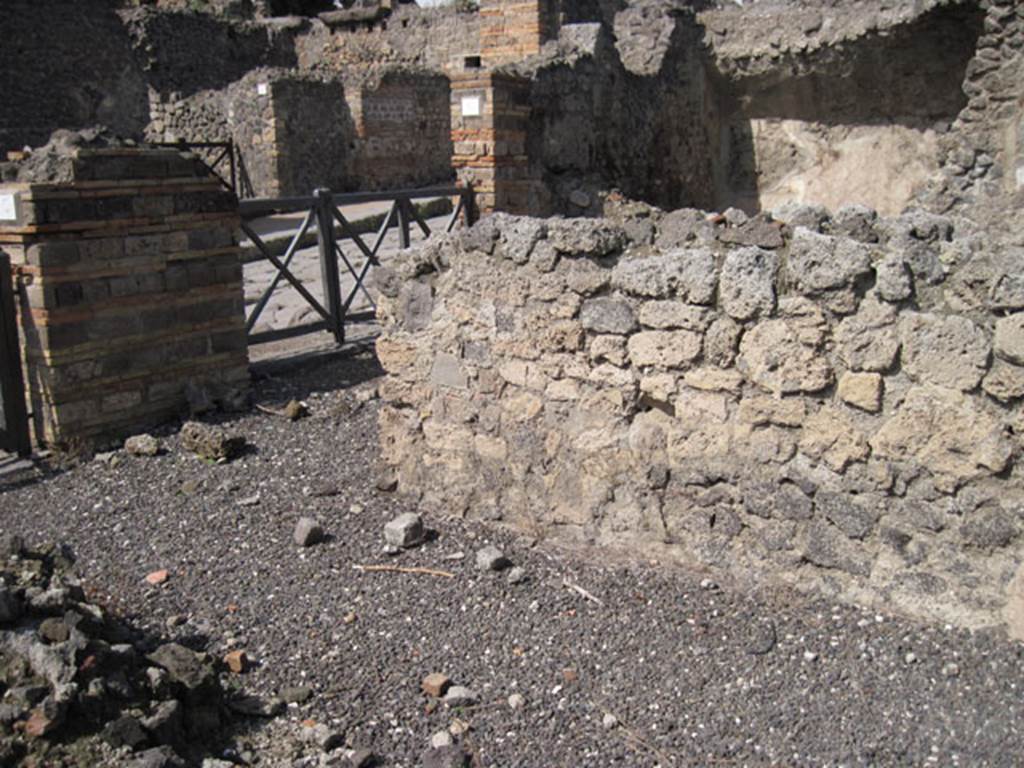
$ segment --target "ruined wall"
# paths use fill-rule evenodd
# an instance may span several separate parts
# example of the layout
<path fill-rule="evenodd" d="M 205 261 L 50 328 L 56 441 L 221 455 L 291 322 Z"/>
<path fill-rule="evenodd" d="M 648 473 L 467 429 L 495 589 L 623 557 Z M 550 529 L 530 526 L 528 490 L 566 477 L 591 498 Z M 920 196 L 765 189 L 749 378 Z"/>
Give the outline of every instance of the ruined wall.
<path fill-rule="evenodd" d="M 975 55 L 968 64 L 963 89 L 969 100 L 941 145 L 944 152 L 943 174 L 928 191 L 925 199 L 936 208 L 944 211 L 962 203 L 984 202 L 994 196 L 1024 190 L 1024 7 L 1013 0 L 990 0 L 987 6 L 982 35 L 978 40 Z"/>
<path fill-rule="evenodd" d="M 400 5 L 385 19 L 375 22 L 371 27 L 363 26 L 331 29 L 319 21 L 313 21 L 308 32 L 297 39 L 297 54 L 301 69 L 338 72 L 347 67 L 370 67 L 378 65 L 399 64 L 416 66 L 440 72 L 462 68 L 464 57 L 479 54 L 480 17 L 477 13 L 459 11 L 453 6 L 422 8 L 412 5 Z"/>
<path fill-rule="evenodd" d="M 15 219 L 0 221 L 0 248 L 10 256 L 21 287 L 19 321 L 24 341 L 28 398 L 38 442 L 63 446 L 75 440 L 115 438 L 147 428 L 187 411 L 186 388 L 190 382 L 217 392 L 235 402 L 248 390 L 248 373 L 242 279 L 236 235 L 238 226 L 237 201 L 189 155 L 166 150 L 50 147 L 32 158 L 19 184 L 0 186 L 0 195 L 15 206 Z"/>
<path fill-rule="evenodd" d="M 443 75 L 426 71 L 402 69 L 390 71 L 351 87 L 353 97 L 352 111 L 355 135 L 351 145 L 352 165 L 348 185 L 360 189 L 391 189 L 415 187 L 448 180 L 451 176 L 452 143 L 449 79 Z"/>
<path fill-rule="evenodd" d="M 381 386 L 381 447 L 403 490 L 448 513 L 497 520 L 541 536 L 591 541 L 795 586 L 970 626 L 1019 621 L 1024 604 L 1015 576 L 1023 556 L 1022 398 L 1024 390 L 1024 251 L 990 242 L 946 219 L 918 212 L 886 220 L 863 208 L 844 209 L 831 218 L 821 209 L 790 206 L 787 226 L 734 214 L 717 226 L 692 209 L 667 214 L 623 204 L 618 220 L 487 218 L 460 236 L 441 240 L 379 275 L 383 331 L 376 350 L 388 376 Z"/>
<path fill-rule="evenodd" d="M 146 82 L 143 71 L 134 58 L 131 39 L 111 3 L 104 0 L 54 0 L 44 3 L 33 0 L 11 0 L 3 6 L 3 42 L 0 51 L 0 160 L 6 151 L 44 144 L 56 128 L 78 129 L 97 124 L 105 124 L 127 136 L 140 136 L 148 119 Z"/>
<path fill-rule="evenodd" d="M 802 13 L 793 9 L 758 5 L 703 15 L 710 47 L 709 69 L 717 82 L 722 119 L 719 182 L 720 207 L 735 205 L 749 212 L 773 207 L 788 200 L 816 202 L 835 208 L 844 204 L 867 204 L 891 215 L 900 212 L 937 172 L 943 155 L 939 142 L 967 101 L 961 85 L 981 31 L 984 13 L 971 3 L 936 3 L 908 17 L 908 10 L 838 9 Z"/>

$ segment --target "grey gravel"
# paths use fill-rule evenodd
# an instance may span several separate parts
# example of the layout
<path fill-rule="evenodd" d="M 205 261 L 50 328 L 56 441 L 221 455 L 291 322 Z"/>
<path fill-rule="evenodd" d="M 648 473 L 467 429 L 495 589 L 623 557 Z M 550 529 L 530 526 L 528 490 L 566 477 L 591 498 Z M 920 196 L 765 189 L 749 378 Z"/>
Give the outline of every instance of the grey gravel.
<path fill-rule="evenodd" d="M 283 708 L 278 696 L 288 687 L 308 685 L 315 696 L 274 720 L 258 720 L 229 734 L 237 754 L 259 757 L 259 765 L 291 765 L 297 748 L 321 758 L 315 744 L 296 744 L 301 720 L 309 718 L 345 734 L 346 749 L 375 751 L 384 766 L 417 766 L 432 735 L 453 723 L 453 709 L 427 707 L 419 682 L 438 668 L 477 691 L 481 702 L 456 714 L 472 728 L 462 736 L 477 766 L 527 768 L 543 765 L 629 766 L 752 765 L 1011 765 L 1024 750 L 1023 646 L 994 633 L 925 625 L 884 614 L 764 585 L 740 589 L 719 578 L 718 589 L 701 589 L 702 575 L 659 563 L 555 546 L 548 531 L 532 531 L 537 547 L 518 546 L 514 533 L 451 517 L 377 488 L 376 401 L 355 408 L 351 392 L 374 379 L 379 371 L 370 359 L 340 357 L 292 370 L 270 368 L 256 384 L 256 402 L 306 401 L 312 415 L 294 422 L 257 411 L 232 417 L 224 426 L 253 446 L 225 464 L 205 462 L 183 449 L 173 427 L 156 433 L 165 451 L 152 459 L 125 455 L 117 466 L 93 462 L 0 485 L 0 540 L 15 533 L 31 543 L 65 541 L 78 556 L 76 569 L 95 598 L 166 641 L 194 644 L 221 658 L 231 637 L 262 663 L 245 675 L 245 688 L 260 697 L 233 707 L 259 714 Z M 420 511 L 437 535 L 393 561 L 380 552 L 382 522 Z M 446 560 L 448 552 L 477 552 L 483 540 L 497 544 L 531 575 L 518 586 L 476 569 L 474 559 Z M 285 523 L 301 510 L 340 535 L 320 546 L 297 551 Z M 451 571 L 455 578 L 357 571 L 354 564 L 395 564 Z M 142 579 L 160 567 L 175 576 L 155 590 Z M 239 507 L 231 486 L 262 497 L 258 506 Z M 601 597 L 601 605 L 561 586 L 565 580 Z M 530 703 L 514 711 L 504 704 L 513 693 Z M 327 496 L 303 496 L 305 487 L 337 489 Z M 604 714 L 613 713 L 621 727 L 605 730 Z M 190 621 L 168 629 L 166 619 L 181 615 Z M 569 667 L 577 671 L 571 684 L 561 672 Z"/>

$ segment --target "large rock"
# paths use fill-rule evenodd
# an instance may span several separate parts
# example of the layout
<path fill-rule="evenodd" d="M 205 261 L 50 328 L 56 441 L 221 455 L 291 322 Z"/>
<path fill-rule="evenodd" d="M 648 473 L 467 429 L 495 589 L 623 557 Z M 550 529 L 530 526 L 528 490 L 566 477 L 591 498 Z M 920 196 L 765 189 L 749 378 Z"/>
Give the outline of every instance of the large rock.
<path fill-rule="evenodd" d="M 910 462 L 930 470 L 934 476 L 936 486 L 950 493 L 967 481 L 1004 471 L 1010 460 L 1012 448 L 1000 422 L 977 407 L 972 399 L 955 390 L 931 386 L 912 388 L 908 393 L 902 407 L 869 441 L 875 455 L 881 458 Z"/>
<path fill-rule="evenodd" d="M 864 301 L 856 314 L 843 319 L 836 328 L 835 335 L 836 348 L 840 359 L 853 371 L 864 371 L 883 372 L 888 370 L 894 365 L 900 346 L 896 325 L 897 314 L 895 308 L 873 301 Z"/>
<path fill-rule="evenodd" d="M 996 323 L 993 342 L 996 355 L 1017 365 L 1024 365 L 1024 312 L 1020 312 L 999 319 Z"/>
<path fill-rule="evenodd" d="M 151 662 L 166 670 L 171 680 L 180 684 L 190 690 L 198 688 L 215 679 L 212 666 L 208 663 L 204 663 L 197 653 L 181 645 L 174 643 L 169 643 L 160 646 L 148 657 Z"/>
<path fill-rule="evenodd" d="M 608 297 L 601 297 L 586 300 L 583 304 L 580 311 L 580 320 L 584 329 L 596 333 L 626 335 L 633 331 L 638 324 L 632 308 L 627 301 Z"/>
<path fill-rule="evenodd" d="M 985 392 L 1000 401 L 1007 402 L 1024 396 L 1024 367 L 1013 365 L 997 359 L 988 373 L 983 380 L 982 385 Z"/>
<path fill-rule="evenodd" d="M 824 463 L 835 472 L 843 472 L 852 462 L 865 460 L 869 454 L 868 442 L 864 436 L 841 410 L 833 407 L 825 407 L 806 420 L 799 445 L 801 452 Z"/>
<path fill-rule="evenodd" d="M 246 444 L 246 439 L 241 436 L 231 435 L 223 428 L 192 421 L 184 423 L 180 435 L 182 446 L 206 461 L 224 462 L 228 461 L 241 453 Z"/>
<path fill-rule="evenodd" d="M 968 391 L 978 386 L 987 369 L 990 350 L 990 344 L 984 332 L 968 319 L 960 316 L 941 316 L 928 313 L 908 313 L 901 319 L 899 329 L 903 347 L 903 369 L 918 382 Z"/>
<path fill-rule="evenodd" d="M 609 221 L 580 218 L 575 219 L 553 219 L 548 222 L 547 228 L 548 242 L 557 252 L 572 256 L 583 255 L 600 257 L 621 249 L 625 243 L 625 235 L 621 228 Z"/>
<path fill-rule="evenodd" d="M 778 258 L 773 253 L 754 247 L 734 251 L 728 254 L 725 260 L 719 282 L 719 296 L 722 307 L 729 316 L 737 320 L 746 320 L 771 314 L 775 307 L 775 278 L 778 268 Z"/>
<path fill-rule="evenodd" d="M 696 331 L 704 331 L 708 326 L 711 320 L 711 312 L 703 307 L 695 306 L 676 301 L 655 301 L 644 302 L 641 306 L 639 312 L 639 319 L 641 324 L 647 327 L 659 329 L 674 329 L 678 328 Z"/>
<path fill-rule="evenodd" d="M 858 279 L 871 272 L 871 253 L 868 247 L 851 239 L 818 234 L 805 228 L 798 228 L 791 242 L 787 266 L 788 278 L 799 291 L 807 296 L 824 296 L 835 311 L 846 312 L 856 308 L 856 300 L 852 290 Z"/>
<path fill-rule="evenodd" d="M 825 336 L 824 317 L 810 302 L 799 300 L 786 300 L 784 307 L 785 317 L 762 321 L 747 332 L 742 338 L 737 366 L 749 378 L 764 389 L 777 395 L 801 392 L 817 392 L 831 385 L 833 381 L 833 371 L 828 359 L 820 350 Z"/>
<path fill-rule="evenodd" d="M 654 298 L 665 298 L 676 297 L 689 303 L 705 305 L 713 302 L 716 281 L 715 256 L 708 248 L 674 250 L 660 256 L 621 261 L 614 269 L 612 275 L 612 285 L 630 295 Z"/>
<path fill-rule="evenodd" d="M 913 293 L 913 282 L 911 272 L 905 260 L 899 254 L 890 254 L 876 265 L 876 287 L 881 298 L 890 302 L 898 302 L 909 298 Z"/>
<path fill-rule="evenodd" d="M 633 365 L 638 367 L 655 366 L 666 368 L 686 367 L 701 354 L 701 336 L 694 332 L 679 330 L 677 331 L 648 331 L 635 334 L 628 339 L 627 346 L 629 357 Z"/>

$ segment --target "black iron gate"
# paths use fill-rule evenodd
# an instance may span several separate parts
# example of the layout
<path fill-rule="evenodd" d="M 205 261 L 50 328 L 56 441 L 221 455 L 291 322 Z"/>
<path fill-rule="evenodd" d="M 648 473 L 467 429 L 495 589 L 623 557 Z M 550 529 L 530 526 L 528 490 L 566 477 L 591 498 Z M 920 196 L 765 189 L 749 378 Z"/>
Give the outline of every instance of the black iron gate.
<path fill-rule="evenodd" d="M 30 452 L 30 439 L 25 401 L 25 395 L 12 283 L 12 274 L 10 260 L 6 254 L 0 253 L 0 450 L 26 455 Z"/>
<path fill-rule="evenodd" d="M 413 202 L 417 199 L 450 197 L 458 199 L 444 227 L 449 233 L 461 219 L 471 225 L 476 214 L 472 187 L 437 187 L 417 190 L 374 193 L 332 194 L 330 190 L 319 189 L 310 197 L 244 200 L 240 202 L 241 229 L 262 257 L 270 261 L 276 269 L 275 276 L 246 318 L 250 344 L 277 340 L 310 332 L 326 330 L 333 334 L 338 345 L 344 343 L 346 320 L 367 319 L 349 312 L 354 300 L 361 292 L 375 309 L 375 304 L 365 285 L 365 280 L 371 267 L 379 264 L 378 254 L 390 228 L 397 228 L 400 248 L 411 247 L 411 231 L 415 225 L 428 238 L 432 231 Z M 253 333 L 253 329 L 282 279 L 286 280 L 321 318 L 316 322 L 295 328 Z M 283 254 L 276 254 L 264 242 L 253 226 L 254 219 L 289 213 L 305 213 L 304 218 Z M 310 246 L 309 232 L 315 226 L 323 290 L 323 301 L 318 300 L 289 269 L 297 252 Z M 341 212 L 341 206 L 380 201 L 391 202 L 370 246 Z M 343 240 L 349 240 L 366 261 L 360 266 L 340 247 Z M 354 280 L 346 296 L 342 296 L 339 261 Z"/>

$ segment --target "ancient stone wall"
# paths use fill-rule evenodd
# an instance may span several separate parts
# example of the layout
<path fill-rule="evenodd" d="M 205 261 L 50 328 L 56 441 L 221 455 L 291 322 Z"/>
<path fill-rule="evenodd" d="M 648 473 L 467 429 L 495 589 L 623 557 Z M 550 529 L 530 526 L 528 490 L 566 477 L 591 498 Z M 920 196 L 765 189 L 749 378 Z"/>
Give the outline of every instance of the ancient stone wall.
<path fill-rule="evenodd" d="M 19 321 L 24 340 L 28 397 L 38 442 L 63 446 L 75 440 L 123 436 L 187 412 L 186 387 L 190 384 L 216 392 L 235 403 L 249 386 L 236 200 L 192 156 L 170 151 L 107 148 L 39 153 L 19 184 L 0 186 L 0 200 L 14 206 L 15 217 L 0 221 L 0 248 L 10 256 L 21 287 Z"/>
<path fill-rule="evenodd" d="M 397 475 L 399 488 L 444 512 L 500 521 L 538 535 L 622 547 L 763 581 L 769 579 L 939 620 L 975 626 L 1018 620 L 1024 605 L 1016 575 L 1023 556 L 1024 477 L 1019 464 L 1024 430 L 1024 251 L 983 238 L 969 225 L 918 211 L 890 219 L 854 206 L 829 217 L 824 209 L 790 206 L 781 223 L 731 212 L 725 219 L 686 209 L 666 214 L 636 204 L 614 203 L 615 219 L 528 219 L 496 214 L 461 235 L 442 239 L 378 275 L 384 329 L 376 349 L 388 376 L 380 388 L 382 453 Z"/>
<path fill-rule="evenodd" d="M 388 17 L 369 26 L 331 29 L 319 21 L 313 21 L 308 32 L 297 39 L 297 55 L 302 69 L 337 72 L 347 67 L 361 68 L 397 64 L 415 66 L 440 72 L 461 69 L 466 56 L 479 56 L 480 19 L 477 13 L 459 11 L 453 6 L 422 8 L 411 5 L 399 5 Z"/>
<path fill-rule="evenodd" d="M 350 187 L 364 190 L 409 188 L 448 180 L 452 174 L 452 147 L 449 79 L 443 75 L 422 70 L 395 69 L 350 87 L 353 94 L 352 115 L 355 136 L 351 144 L 352 165 L 347 181 Z"/>
<path fill-rule="evenodd" d="M 148 119 L 146 80 L 134 57 L 131 38 L 111 3 L 101 0 L 55 0 L 43 3 L 32 0 L 11 0 L 3 5 L 3 43 L 0 50 L 0 161 L 5 151 L 44 144 L 56 128 L 78 129 L 102 123 L 125 135 L 140 135 Z"/>

